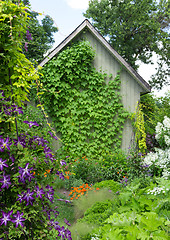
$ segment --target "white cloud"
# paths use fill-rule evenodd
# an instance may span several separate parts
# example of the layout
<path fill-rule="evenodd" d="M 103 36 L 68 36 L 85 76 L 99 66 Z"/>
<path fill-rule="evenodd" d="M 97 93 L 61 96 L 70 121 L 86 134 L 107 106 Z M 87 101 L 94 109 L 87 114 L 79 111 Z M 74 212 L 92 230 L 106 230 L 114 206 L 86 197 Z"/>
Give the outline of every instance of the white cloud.
<path fill-rule="evenodd" d="M 77 9 L 87 9 L 88 8 L 88 4 L 89 0 L 66 0 L 67 4 L 72 8 Z"/>

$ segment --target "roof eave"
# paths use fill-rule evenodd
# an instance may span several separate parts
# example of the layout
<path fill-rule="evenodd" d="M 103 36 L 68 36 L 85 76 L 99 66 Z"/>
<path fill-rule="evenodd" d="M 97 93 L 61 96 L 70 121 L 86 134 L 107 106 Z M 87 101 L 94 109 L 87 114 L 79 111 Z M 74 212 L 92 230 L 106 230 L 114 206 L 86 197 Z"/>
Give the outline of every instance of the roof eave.
<path fill-rule="evenodd" d="M 71 41 L 83 30 L 87 27 L 90 31 L 105 47 L 117 60 L 120 64 L 124 66 L 132 77 L 136 79 L 140 86 L 142 86 L 145 91 L 145 93 L 147 93 L 151 92 L 151 87 L 135 70 L 118 54 L 106 40 L 93 26 L 86 18 L 75 30 L 58 45 L 58 46 L 38 65 L 42 67 L 59 52 Z"/>

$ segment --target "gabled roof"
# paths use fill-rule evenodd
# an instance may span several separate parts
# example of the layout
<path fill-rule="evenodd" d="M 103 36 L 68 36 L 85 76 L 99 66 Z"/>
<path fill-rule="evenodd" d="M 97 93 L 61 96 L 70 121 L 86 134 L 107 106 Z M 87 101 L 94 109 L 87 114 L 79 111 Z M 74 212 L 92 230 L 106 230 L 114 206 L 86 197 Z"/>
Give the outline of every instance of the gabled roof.
<path fill-rule="evenodd" d="M 79 34 L 85 29 L 88 29 L 105 47 L 114 57 L 119 63 L 125 67 L 125 68 L 134 79 L 145 89 L 146 93 L 151 91 L 151 87 L 150 86 L 134 69 L 119 55 L 106 40 L 93 26 L 86 18 L 75 30 L 58 45 L 39 65 L 39 66 L 43 66 L 58 53 L 71 41 Z"/>

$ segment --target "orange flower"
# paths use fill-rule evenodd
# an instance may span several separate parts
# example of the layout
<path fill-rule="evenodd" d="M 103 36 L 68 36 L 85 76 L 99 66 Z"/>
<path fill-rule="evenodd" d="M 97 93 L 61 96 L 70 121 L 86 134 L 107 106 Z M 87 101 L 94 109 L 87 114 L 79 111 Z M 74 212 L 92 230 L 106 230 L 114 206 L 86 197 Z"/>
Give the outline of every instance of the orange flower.
<path fill-rule="evenodd" d="M 50 170 L 46 170 L 48 174 L 49 172 L 50 174 Z"/>
<path fill-rule="evenodd" d="M 96 190 L 99 190 L 99 188 L 96 188 Z"/>

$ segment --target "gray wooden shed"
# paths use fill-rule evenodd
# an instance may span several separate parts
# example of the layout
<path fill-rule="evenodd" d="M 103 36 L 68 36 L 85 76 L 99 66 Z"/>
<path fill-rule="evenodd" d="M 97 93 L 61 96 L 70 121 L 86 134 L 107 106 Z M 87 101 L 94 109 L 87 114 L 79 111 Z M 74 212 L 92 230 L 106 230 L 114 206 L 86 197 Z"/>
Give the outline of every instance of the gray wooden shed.
<path fill-rule="evenodd" d="M 111 74 L 115 77 L 118 71 L 123 68 L 121 72 L 121 92 L 122 100 L 124 107 L 130 112 L 134 112 L 142 94 L 150 93 L 151 89 L 150 85 L 125 61 L 111 46 L 103 37 L 93 26 L 86 18 L 79 26 L 48 55 L 39 65 L 42 67 L 51 59 L 61 51 L 65 47 L 73 41 L 73 42 L 83 38 L 90 42 L 91 45 L 96 52 L 94 62 L 94 67 L 99 71 L 103 71 L 109 74 Z M 124 125 L 122 143 L 122 149 L 126 149 L 130 146 L 133 134 L 132 126 L 130 120 L 127 120 Z"/>

